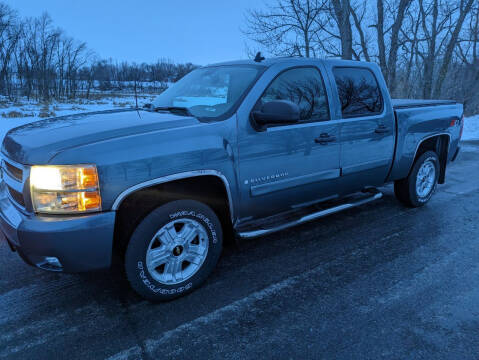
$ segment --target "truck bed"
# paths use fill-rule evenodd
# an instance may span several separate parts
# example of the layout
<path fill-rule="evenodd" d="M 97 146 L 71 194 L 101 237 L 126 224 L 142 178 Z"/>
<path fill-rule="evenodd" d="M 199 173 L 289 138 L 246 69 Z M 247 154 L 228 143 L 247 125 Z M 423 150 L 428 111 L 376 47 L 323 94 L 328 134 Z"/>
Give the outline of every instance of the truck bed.
<path fill-rule="evenodd" d="M 392 99 L 392 104 L 394 109 L 402 109 L 418 107 L 438 106 L 441 105 L 449 105 L 456 104 L 456 101 L 452 100 L 427 100 L 407 99 Z"/>
<path fill-rule="evenodd" d="M 415 158 L 418 147 L 424 140 L 434 136 L 443 136 L 448 137 L 448 160 L 451 160 L 456 151 L 460 137 L 460 123 L 463 113 L 463 106 L 455 101 L 447 100 L 416 100 L 396 99 L 392 101 L 396 119 L 396 128 L 397 132 L 396 139 L 396 149 L 393 166 L 389 177 L 389 181 L 402 179 L 407 177 Z"/>

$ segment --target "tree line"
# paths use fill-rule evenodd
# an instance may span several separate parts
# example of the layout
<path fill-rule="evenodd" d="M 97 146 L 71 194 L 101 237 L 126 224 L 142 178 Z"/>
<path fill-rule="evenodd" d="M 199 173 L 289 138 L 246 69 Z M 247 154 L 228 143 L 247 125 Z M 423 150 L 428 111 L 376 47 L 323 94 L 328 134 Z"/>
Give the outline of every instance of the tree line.
<path fill-rule="evenodd" d="M 479 112 L 479 1 L 474 0 L 271 0 L 266 2 L 264 8 L 248 10 L 243 31 L 255 45 L 254 50 L 265 50 L 274 56 L 336 57 L 344 59 L 372 61 L 379 64 L 393 97 L 438 98 L 449 98 L 459 100 L 465 104 L 468 113 Z"/>
<path fill-rule="evenodd" d="M 253 53 L 258 50 L 265 51 L 274 56 L 335 57 L 346 59 L 372 61 L 379 64 L 393 97 L 416 98 L 449 98 L 463 102 L 468 113 L 479 113 L 479 15 L 479 0 L 266 0 L 261 8 L 248 10 L 242 32 L 254 43 Z M 124 91 L 158 92 L 196 67 L 192 63 L 177 64 L 162 58 L 153 64 L 139 64 L 100 59 L 85 43 L 69 37 L 63 30 L 56 27 L 47 13 L 37 18 L 21 18 L 15 10 L 0 1 L 0 94 L 14 99 L 21 96 L 42 100 L 88 97 L 95 91 Z"/>
<path fill-rule="evenodd" d="M 176 81 L 194 68 L 194 64 L 176 64 L 164 58 L 152 64 L 140 64 L 100 59 L 85 43 L 68 36 L 63 30 L 55 27 L 49 15 L 45 14 L 37 18 L 21 18 L 16 11 L 4 3 L 0 2 L 0 94 L 14 99 L 20 96 L 46 101 L 53 99 L 75 98 L 80 96 L 89 97 L 93 91 L 112 91 L 133 90 L 156 92 L 163 90 L 168 83 Z"/>

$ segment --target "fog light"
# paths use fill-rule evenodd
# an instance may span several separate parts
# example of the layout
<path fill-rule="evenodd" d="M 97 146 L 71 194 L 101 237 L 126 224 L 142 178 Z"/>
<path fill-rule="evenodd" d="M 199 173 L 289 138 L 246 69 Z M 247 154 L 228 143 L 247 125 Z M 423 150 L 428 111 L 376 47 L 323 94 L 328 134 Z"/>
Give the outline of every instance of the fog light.
<path fill-rule="evenodd" d="M 53 265 L 52 266 L 61 268 L 62 266 L 58 258 L 54 257 L 46 257 L 44 261 L 51 265 Z"/>
<path fill-rule="evenodd" d="M 61 263 L 58 258 L 54 257 L 44 257 L 42 261 L 36 265 L 40 268 L 49 271 L 62 271 L 63 267 Z"/>

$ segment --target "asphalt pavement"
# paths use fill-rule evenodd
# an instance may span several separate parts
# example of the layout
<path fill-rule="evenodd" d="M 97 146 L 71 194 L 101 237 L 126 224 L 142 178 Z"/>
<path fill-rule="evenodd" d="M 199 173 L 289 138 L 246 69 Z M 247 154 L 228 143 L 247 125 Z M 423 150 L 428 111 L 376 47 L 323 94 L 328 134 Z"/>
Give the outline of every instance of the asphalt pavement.
<path fill-rule="evenodd" d="M 266 237 L 241 242 L 238 247 L 227 246 L 217 268 L 205 285 L 188 296 L 166 303 L 150 304 L 134 294 L 117 271 L 71 275 L 45 272 L 25 265 L 8 247 L 4 239 L 0 239 L 0 359 L 203 359 L 313 358 L 336 359 L 479 359 L 479 142 L 464 143 L 457 161 L 449 167 L 445 185 L 440 185 L 427 207 L 409 210 L 395 200 L 391 185 L 382 189 L 385 195 L 381 200 Z"/>

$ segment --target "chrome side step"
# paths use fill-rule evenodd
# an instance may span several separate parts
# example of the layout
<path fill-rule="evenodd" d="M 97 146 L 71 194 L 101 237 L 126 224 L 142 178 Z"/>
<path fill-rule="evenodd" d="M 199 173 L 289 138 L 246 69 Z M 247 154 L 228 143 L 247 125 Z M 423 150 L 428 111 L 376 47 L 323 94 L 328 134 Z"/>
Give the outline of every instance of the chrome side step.
<path fill-rule="evenodd" d="M 249 231 L 239 232 L 236 234 L 241 238 L 252 238 L 267 235 L 276 232 L 310 221 L 332 214 L 352 208 L 374 201 L 380 199 L 384 195 L 380 192 L 378 192 L 373 195 L 369 197 L 361 199 L 357 201 L 344 203 L 342 204 L 306 215 L 302 216 L 296 220 L 283 223 L 279 225 L 267 228 L 263 228 Z"/>

